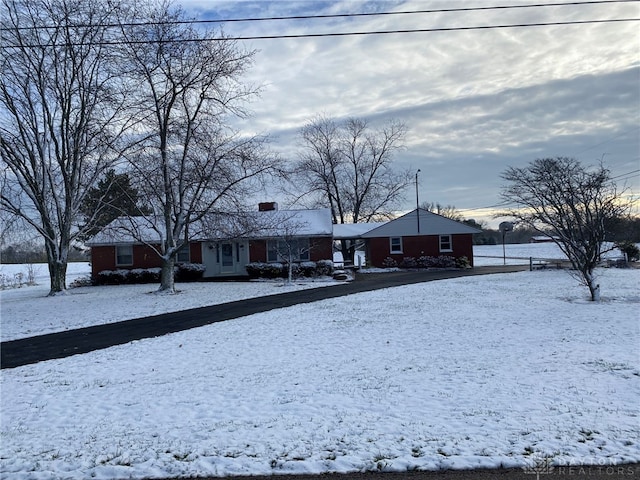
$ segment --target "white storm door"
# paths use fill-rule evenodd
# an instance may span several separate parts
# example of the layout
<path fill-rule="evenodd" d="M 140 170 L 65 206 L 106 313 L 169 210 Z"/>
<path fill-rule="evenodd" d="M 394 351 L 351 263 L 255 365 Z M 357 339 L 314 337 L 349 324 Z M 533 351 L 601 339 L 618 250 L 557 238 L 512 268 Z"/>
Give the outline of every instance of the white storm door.
<path fill-rule="evenodd" d="M 234 243 L 229 242 L 227 243 L 220 243 L 220 251 L 221 273 L 234 273 L 235 269 L 234 255 L 235 245 Z"/>

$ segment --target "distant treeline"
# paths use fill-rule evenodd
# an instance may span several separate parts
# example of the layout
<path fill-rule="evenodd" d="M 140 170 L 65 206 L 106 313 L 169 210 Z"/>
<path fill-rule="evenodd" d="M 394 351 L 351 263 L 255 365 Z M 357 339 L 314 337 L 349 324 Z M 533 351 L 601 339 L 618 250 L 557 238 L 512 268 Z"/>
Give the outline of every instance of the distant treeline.
<path fill-rule="evenodd" d="M 47 258 L 44 246 L 40 246 L 31 244 L 12 244 L 0 249 L 0 263 L 5 264 L 20 264 L 43 263 L 47 263 Z M 88 252 L 72 248 L 69 254 L 69 262 L 85 262 L 90 261 Z"/>
<path fill-rule="evenodd" d="M 620 218 L 610 220 L 607 229 L 607 240 L 613 242 L 630 241 L 634 243 L 640 243 L 640 217 L 635 217 L 631 218 Z M 502 233 L 499 231 L 482 227 L 472 220 L 465 220 L 463 223 L 482 230 L 482 233 L 474 234 L 474 244 L 479 245 L 494 245 L 502 243 Z M 529 243 L 533 237 L 540 236 L 540 232 L 530 229 L 517 227 L 513 230 L 505 235 L 505 243 L 512 244 Z"/>

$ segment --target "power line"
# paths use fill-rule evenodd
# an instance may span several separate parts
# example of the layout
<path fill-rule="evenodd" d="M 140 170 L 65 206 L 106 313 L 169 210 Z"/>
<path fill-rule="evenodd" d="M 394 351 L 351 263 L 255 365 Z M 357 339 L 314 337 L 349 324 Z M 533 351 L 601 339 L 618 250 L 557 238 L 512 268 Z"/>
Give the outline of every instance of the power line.
<path fill-rule="evenodd" d="M 617 179 L 622 178 L 626 179 L 635 177 L 639 175 L 640 173 L 640 169 L 639 169 L 623 174 L 621 174 L 610 178 L 613 180 Z"/>
<path fill-rule="evenodd" d="M 291 34 L 227 37 L 197 38 L 164 40 L 156 39 L 120 41 L 109 41 L 80 43 L 72 42 L 39 44 L 19 45 L 0 45 L 0 49 L 21 48 L 40 48 L 61 46 L 70 47 L 92 45 L 100 46 L 115 45 L 134 45 L 155 43 L 159 44 L 168 43 L 190 43 L 208 41 L 231 41 L 254 40 L 286 39 L 314 38 L 392 34 L 425 33 L 460 31 L 485 30 L 509 28 L 516 28 L 597 24 L 629 22 L 638 22 L 640 18 L 621 18 L 619 19 L 602 19 L 571 21 L 547 22 L 477 26 L 451 27 L 444 27 L 421 29 L 405 29 L 378 31 L 348 32 Z"/>
<path fill-rule="evenodd" d="M 373 35 L 390 34 L 421 33 L 479 30 L 485 30 L 507 28 L 517 28 L 547 26 L 575 25 L 623 22 L 640 21 L 640 18 L 623 18 L 621 19 L 601 19 L 577 21 L 553 22 L 512 24 L 462 27 L 444 27 L 421 29 L 405 29 L 382 31 L 350 32 L 320 33 L 322 34 L 296 34 L 284 35 L 260 36 L 229 37 L 228 40 L 253 40 L 276 39 L 299 38 L 327 37 L 344 36 Z"/>
<path fill-rule="evenodd" d="M 465 7 L 419 10 L 388 12 L 376 12 L 308 15 L 241 18 L 219 19 L 183 20 L 152 22 L 105 23 L 99 24 L 80 24 L 70 26 L 77 28 L 96 27 L 107 28 L 164 25 L 197 24 L 209 24 L 228 23 L 295 20 L 325 19 L 338 18 L 348 18 L 401 15 L 440 13 L 454 13 L 478 11 L 503 10 L 516 9 L 590 5 L 625 3 L 636 3 L 640 0 L 590 0 L 588 1 L 579 1 L 555 3 L 539 3 L 519 5 L 486 6 L 480 7 Z M 40 26 L 17 27 L 16 30 L 26 30 L 57 29 L 58 25 Z M 15 29 L 3 27 L 0 31 Z"/>

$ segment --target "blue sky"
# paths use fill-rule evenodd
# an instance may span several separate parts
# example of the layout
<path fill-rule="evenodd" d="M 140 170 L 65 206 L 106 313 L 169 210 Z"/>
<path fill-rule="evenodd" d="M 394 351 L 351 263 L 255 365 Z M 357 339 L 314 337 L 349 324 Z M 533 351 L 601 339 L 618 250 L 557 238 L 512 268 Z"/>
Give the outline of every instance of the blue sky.
<path fill-rule="evenodd" d="M 399 168 L 420 169 L 420 200 L 456 206 L 466 217 L 497 223 L 490 215 L 500 201 L 501 173 L 508 166 L 521 166 L 539 157 L 573 156 L 590 165 L 603 159 L 621 185 L 626 184 L 637 196 L 640 192 L 640 31 L 636 22 L 380 35 L 242 41 L 243 48 L 256 49 L 255 64 L 245 80 L 262 86 L 262 94 L 250 107 L 254 114 L 240 128 L 271 135 L 273 148 L 286 158 L 296 158 L 298 128 L 318 113 L 340 118 L 351 116 L 367 118 L 375 125 L 391 118 L 403 121 L 409 127 L 405 150 L 395 157 Z M 611 18 L 640 18 L 640 2 L 499 10 L 325 19 L 226 23 L 223 30 L 234 36 L 412 29 L 587 20 Z M 183 0 L 176 2 L 198 19 L 218 19 L 397 11 L 539 3 L 515 0 L 403 1 L 229 1 Z M 409 190 L 401 211 L 415 206 L 415 194 Z"/>

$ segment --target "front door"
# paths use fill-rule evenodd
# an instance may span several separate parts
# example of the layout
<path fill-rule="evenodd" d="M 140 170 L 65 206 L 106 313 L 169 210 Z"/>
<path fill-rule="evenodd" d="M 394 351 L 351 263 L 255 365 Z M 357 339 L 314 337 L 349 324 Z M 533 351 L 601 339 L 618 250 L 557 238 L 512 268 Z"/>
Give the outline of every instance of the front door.
<path fill-rule="evenodd" d="M 236 243 L 226 242 L 220 244 L 220 251 L 221 273 L 235 273 L 235 260 L 237 245 Z"/>
<path fill-rule="evenodd" d="M 229 276 L 246 275 L 245 265 L 249 262 L 249 243 L 246 241 L 239 241 L 235 242 L 229 241 L 222 241 L 220 242 L 203 242 L 202 251 L 202 260 L 205 267 L 204 277 Z"/>

